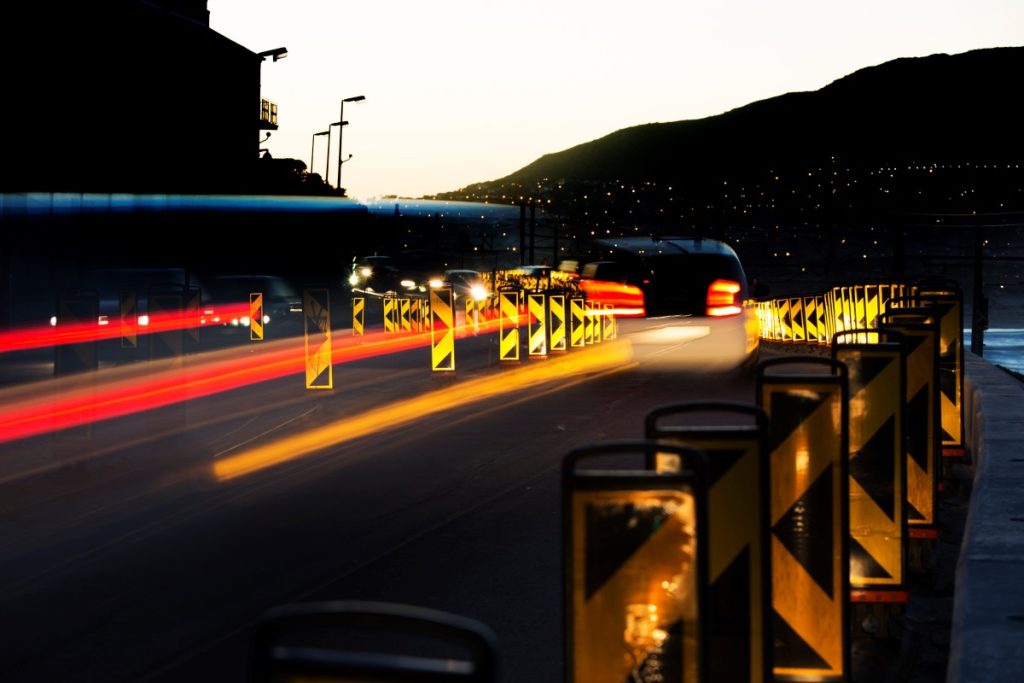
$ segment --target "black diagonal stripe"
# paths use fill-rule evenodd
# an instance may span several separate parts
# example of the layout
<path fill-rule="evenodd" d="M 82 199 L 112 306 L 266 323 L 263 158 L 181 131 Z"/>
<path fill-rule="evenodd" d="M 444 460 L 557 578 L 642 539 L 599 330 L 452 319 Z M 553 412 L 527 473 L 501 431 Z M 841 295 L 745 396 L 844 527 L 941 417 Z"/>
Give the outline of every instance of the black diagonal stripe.
<path fill-rule="evenodd" d="M 310 386 L 326 386 L 327 382 L 326 377 L 329 370 L 329 366 L 323 369 L 310 384 Z"/>
<path fill-rule="evenodd" d="M 716 449 L 712 447 L 706 447 L 705 450 L 708 455 L 710 486 L 714 486 L 720 478 L 732 468 L 748 451 L 744 449 Z"/>
<path fill-rule="evenodd" d="M 771 421 L 769 437 L 770 452 L 774 452 L 789 436 L 827 400 L 828 394 L 817 392 L 807 392 L 801 389 L 799 393 L 782 390 L 773 390 L 771 394 Z M 813 394 L 813 398 L 807 394 Z"/>
<path fill-rule="evenodd" d="M 717 682 L 744 683 L 750 682 L 751 670 L 750 649 L 752 613 L 750 589 L 751 583 L 750 546 L 744 548 L 711 585 L 710 633 L 711 641 L 710 680 Z"/>
<path fill-rule="evenodd" d="M 439 363 L 434 366 L 440 368 L 444 367 L 448 367 L 452 365 L 451 353 L 447 353 L 444 357 Z"/>
<path fill-rule="evenodd" d="M 833 545 L 834 541 L 833 526 L 835 498 L 833 494 L 833 464 L 829 463 L 822 472 L 772 528 L 772 532 L 829 597 L 833 598 Z"/>
<path fill-rule="evenodd" d="M 774 663 L 776 667 L 790 668 L 831 669 L 827 662 L 798 634 L 779 613 L 773 610 Z"/>
<path fill-rule="evenodd" d="M 861 388 L 869 385 L 879 374 L 887 369 L 891 363 L 897 362 L 895 357 L 888 357 L 868 356 L 861 354 L 855 354 L 853 359 L 845 359 L 849 371 L 850 395 L 854 396 Z"/>
<path fill-rule="evenodd" d="M 894 472 L 898 446 L 895 442 L 895 415 L 891 415 L 883 424 L 862 446 L 860 450 L 851 454 L 850 474 L 867 493 L 890 520 L 894 520 L 895 506 L 895 495 Z"/>
<path fill-rule="evenodd" d="M 675 622 L 666 629 L 667 636 L 657 647 L 647 652 L 638 666 L 623 679 L 623 683 L 634 683 L 638 681 L 683 681 L 684 677 L 683 627 L 682 620 Z"/>
<path fill-rule="evenodd" d="M 904 335 L 906 346 L 906 352 L 909 357 L 914 352 L 915 352 L 928 337 L 928 334 L 919 334 L 911 332 Z"/>
<path fill-rule="evenodd" d="M 922 470 L 929 471 L 928 434 L 930 423 L 930 417 L 928 413 L 930 383 L 925 383 L 908 403 L 906 412 L 909 454 Z"/>
<path fill-rule="evenodd" d="M 925 516 L 919 511 L 915 507 L 908 499 L 907 504 L 907 514 L 908 520 L 925 520 Z"/>
<path fill-rule="evenodd" d="M 618 570 L 657 530 L 669 515 L 662 507 L 649 506 L 639 509 L 633 503 L 599 504 L 590 503 L 585 508 L 585 585 L 586 599 L 590 599 Z"/>
<path fill-rule="evenodd" d="M 854 573 L 851 569 L 851 576 L 862 578 L 893 579 L 892 575 L 883 567 L 879 564 L 866 548 L 851 536 L 850 541 L 850 552 L 851 568 L 856 565 L 858 570 Z"/>

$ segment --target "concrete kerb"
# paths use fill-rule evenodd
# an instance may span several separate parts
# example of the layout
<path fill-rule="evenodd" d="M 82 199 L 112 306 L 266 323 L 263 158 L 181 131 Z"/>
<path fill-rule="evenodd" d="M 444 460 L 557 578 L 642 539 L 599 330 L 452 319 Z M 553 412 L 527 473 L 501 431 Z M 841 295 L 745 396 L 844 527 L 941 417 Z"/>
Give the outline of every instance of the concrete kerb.
<path fill-rule="evenodd" d="M 957 568 L 947 683 L 963 683 L 1024 680 L 1024 418 L 1024 384 L 974 354 L 966 353 L 965 412 L 966 440 L 974 460 L 974 479 L 965 529 Z"/>

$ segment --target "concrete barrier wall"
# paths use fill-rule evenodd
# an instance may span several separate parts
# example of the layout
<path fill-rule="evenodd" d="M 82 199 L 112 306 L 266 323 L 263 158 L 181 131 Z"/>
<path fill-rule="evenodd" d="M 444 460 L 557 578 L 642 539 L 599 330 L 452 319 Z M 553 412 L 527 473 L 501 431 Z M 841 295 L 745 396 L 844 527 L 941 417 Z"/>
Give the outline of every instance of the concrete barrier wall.
<path fill-rule="evenodd" d="M 975 464 L 974 480 L 957 569 L 947 683 L 1024 682 L 1024 385 L 1005 372 L 975 355 L 966 352 L 965 412 L 966 436 Z"/>

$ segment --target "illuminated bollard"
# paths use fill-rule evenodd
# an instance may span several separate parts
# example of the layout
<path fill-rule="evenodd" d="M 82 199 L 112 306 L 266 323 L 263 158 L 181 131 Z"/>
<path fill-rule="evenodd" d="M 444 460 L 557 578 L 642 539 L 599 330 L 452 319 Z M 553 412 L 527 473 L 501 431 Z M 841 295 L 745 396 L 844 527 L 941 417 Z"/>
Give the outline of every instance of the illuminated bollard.
<path fill-rule="evenodd" d="M 519 314 L 521 291 L 514 291 L 503 291 L 499 293 L 499 360 L 504 361 L 519 361 Z"/>
<path fill-rule="evenodd" d="M 764 442 L 767 435 L 768 417 L 757 406 L 722 402 L 690 402 L 658 407 L 645 419 L 645 436 L 659 443 L 696 448 L 707 454 L 709 475 L 707 537 L 709 600 L 706 612 L 709 643 L 708 680 L 718 683 L 763 683 L 773 680 L 771 622 L 771 569 L 768 539 L 768 462 Z M 673 419 L 710 413 L 727 415 L 736 421 L 728 425 L 670 424 Z M 659 472 L 680 471 L 679 457 L 672 452 L 657 451 L 647 466 Z"/>
<path fill-rule="evenodd" d="M 528 320 L 527 326 L 528 332 L 528 357 L 541 358 L 547 356 L 547 330 L 546 297 L 543 292 L 527 294 L 527 300 L 528 308 L 527 312 Z"/>
<path fill-rule="evenodd" d="M 263 316 L 264 318 L 263 305 L 263 293 L 249 293 L 249 333 L 250 341 L 262 341 L 264 337 Z"/>
<path fill-rule="evenodd" d="M 333 389 L 333 375 L 331 337 L 331 322 L 329 293 L 328 289 L 312 289 L 303 291 L 304 340 L 305 360 L 305 381 L 307 389 Z"/>
<path fill-rule="evenodd" d="M 397 307 L 397 298 L 386 296 L 382 299 L 383 305 L 383 316 L 384 334 L 395 334 L 398 330 Z"/>
<path fill-rule="evenodd" d="M 567 350 L 565 295 L 559 294 L 551 294 L 548 299 L 549 314 L 550 346 L 551 351 L 556 352 L 563 352 Z"/>
<path fill-rule="evenodd" d="M 453 372 L 455 368 L 454 321 L 453 290 L 449 287 L 430 289 L 431 329 L 431 369 L 435 372 Z"/>
<path fill-rule="evenodd" d="M 940 466 L 941 421 L 938 398 L 938 366 L 939 338 L 938 323 L 934 310 L 930 308 L 905 306 L 903 300 L 893 299 L 897 307 L 880 315 L 881 329 L 899 332 L 905 338 L 906 360 L 906 382 L 905 409 L 908 524 L 908 535 L 911 540 L 910 563 L 917 568 L 922 568 L 920 552 L 939 537 L 936 522 L 936 505 Z"/>
<path fill-rule="evenodd" d="M 770 422 L 768 441 L 770 476 L 769 494 L 774 652 L 772 656 L 775 678 L 808 681 L 846 681 L 850 679 L 850 658 L 848 608 L 849 600 L 848 441 L 847 437 L 848 383 L 845 365 L 813 356 L 772 359 L 758 365 L 756 394 L 760 407 L 768 414 Z"/>
<path fill-rule="evenodd" d="M 906 459 L 904 453 L 904 402 L 906 373 L 903 337 L 894 331 L 861 329 L 838 333 L 832 343 L 832 358 L 846 365 L 849 375 L 849 447 L 850 583 L 855 612 L 854 624 L 862 624 L 870 617 L 876 635 L 887 635 L 889 620 L 909 598 L 906 589 Z"/>
<path fill-rule="evenodd" d="M 583 348 L 586 344 L 585 338 L 586 320 L 586 315 L 585 300 L 581 298 L 570 298 L 570 345 L 574 348 Z"/>
<path fill-rule="evenodd" d="M 942 436 L 942 452 L 944 457 L 964 457 L 966 453 L 964 441 L 964 411 L 963 392 L 964 372 L 963 295 L 956 283 L 948 281 L 924 281 L 917 284 L 917 300 L 922 304 L 934 309 L 939 319 L 939 394 Z"/>
<path fill-rule="evenodd" d="M 365 298 L 361 297 L 352 297 L 352 332 L 353 336 L 364 336 L 365 328 Z"/>
<path fill-rule="evenodd" d="M 607 443 L 574 450 L 563 461 L 563 531 L 566 622 L 565 680 L 571 683 L 619 683 L 623 681 L 706 682 L 707 641 L 704 615 L 707 603 L 706 500 L 706 459 L 699 450 L 644 441 Z M 655 449 L 675 454 L 683 465 L 680 472 L 659 474 L 643 468 L 643 460 Z M 632 456 L 633 469 L 608 469 L 608 457 Z M 601 463 L 590 470 L 584 469 L 589 461 Z"/>

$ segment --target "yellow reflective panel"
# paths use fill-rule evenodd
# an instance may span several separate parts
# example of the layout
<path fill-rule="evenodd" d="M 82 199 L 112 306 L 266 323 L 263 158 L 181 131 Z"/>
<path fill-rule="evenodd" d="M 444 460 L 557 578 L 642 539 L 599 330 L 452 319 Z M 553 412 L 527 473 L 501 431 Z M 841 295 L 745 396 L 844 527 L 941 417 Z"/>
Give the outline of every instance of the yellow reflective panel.
<path fill-rule="evenodd" d="M 546 324 L 547 320 L 544 294 L 529 294 L 527 298 L 528 310 L 528 356 L 535 357 L 547 357 L 547 329 Z"/>
<path fill-rule="evenodd" d="M 500 292 L 499 297 L 499 358 L 503 361 L 519 361 L 519 321 L 520 291 L 513 292 Z"/>
<path fill-rule="evenodd" d="M 263 321 L 264 317 L 263 304 L 263 297 L 262 293 L 249 293 L 249 328 L 251 341 L 260 341 L 264 339 L 264 332 Z"/>
<path fill-rule="evenodd" d="M 585 299 L 574 298 L 570 300 L 570 343 L 572 347 L 577 348 L 584 347 L 586 343 L 585 338 L 585 321 L 586 317 L 585 312 Z"/>
<path fill-rule="evenodd" d="M 565 299 L 564 295 L 551 295 L 549 298 L 549 315 L 550 345 L 552 351 L 565 351 L 567 347 L 565 305 Z"/>
<path fill-rule="evenodd" d="M 305 365 L 306 389 L 333 389 L 333 372 L 332 359 L 329 292 L 325 289 L 304 290 L 303 298 Z"/>
<path fill-rule="evenodd" d="M 633 680 L 696 681 L 698 645 L 695 634 L 697 614 L 696 513 L 694 496 L 687 491 L 577 490 L 571 494 L 572 659 L 574 666 L 572 680 L 581 683 L 620 683 Z"/>
<path fill-rule="evenodd" d="M 455 371 L 454 321 L 453 292 L 449 286 L 445 288 L 435 288 L 430 290 L 431 328 L 431 371 Z"/>
<path fill-rule="evenodd" d="M 363 336 L 365 331 L 364 329 L 365 313 L 365 299 L 362 297 L 354 297 L 352 300 L 352 314 L 353 318 L 352 325 L 352 332 L 354 336 Z"/>

